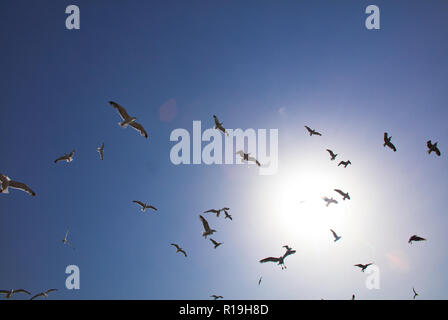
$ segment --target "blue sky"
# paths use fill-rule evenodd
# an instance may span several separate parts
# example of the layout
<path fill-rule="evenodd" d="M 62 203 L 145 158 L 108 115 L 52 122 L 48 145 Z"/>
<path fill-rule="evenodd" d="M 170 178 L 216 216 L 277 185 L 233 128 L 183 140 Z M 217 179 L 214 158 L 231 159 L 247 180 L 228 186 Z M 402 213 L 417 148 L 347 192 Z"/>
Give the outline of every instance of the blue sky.
<path fill-rule="evenodd" d="M 35 293 L 53 287 L 60 290 L 48 298 L 67 299 L 208 299 L 212 293 L 231 299 L 349 299 L 354 292 L 359 299 L 410 299 L 414 285 L 421 299 L 445 299 L 448 277 L 443 267 L 448 261 L 444 230 L 447 223 L 444 202 L 448 181 L 445 143 L 448 139 L 446 102 L 447 40 L 446 1 L 171 1 L 1 1 L 0 5 L 1 89 L 0 172 L 29 185 L 37 194 L 36 198 L 16 190 L 0 197 L 1 289 L 23 287 Z M 272 176 L 260 176 L 255 168 L 244 166 L 173 165 L 170 161 L 170 132 L 178 127 L 192 131 L 192 120 L 201 120 L 204 128 L 213 126 L 213 113 L 230 128 L 269 128 L 279 129 L 279 172 Z M 209 223 L 218 231 L 213 238 L 225 243 L 215 251 L 209 241 L 203 239 L 199 214 L 209 208 L 230 206 L 233 222 L 208 216 Z M 108 104 L 109 99 L 119 102 L 144 125 L 150 136 L 147 141 L 131 128 L 118 127 L 119 116 Z M 364 284 L 366 276 L 352 265 L 374 261 L 381 270 L 381 290 L 367 290 Z M 352 199 L 326 209 L 313 191 L 329 196 L 333 187 L 349 191 Z M 285 272 L 273 264 L 258 264 L 261 258 L 281 254 L 286 243 L 298 251 L 288 258 Z M 381 30 L 367 30 L 364 25 L 366 5 L 377 4 L 381 11 Z M 81 30 L 65 30 L 65 7 L 76 3 L 81 10 Z M 80 267 L 81 290 L 65 290 L 65 268 L 72 263 Z M 345 170 L 330 161 L 325 149 L 331 148 L 354 164 Z M 132 202 L 135 198 L 158 206 L 157 214 L 142 214 Z M 396 153 L 382 147 L 383 131 L 389 131 L 398 149 Z M 438 141 L 443 156 L 426 155 L 426 140 Z M 53 164 L 57 157 L 76 148 L 74 162 Z M 406 241 L 414 233 L 429 239 L 409 247 Z M 163 104 L 177 110 L 171 119 L 165 119 L 160 111 Z M 76 251 L 61 244 L 67 227 Z M 322 131 L 323 137 L 308 137 L 304 124 Z M 172 242 L 178 243 L 190 254 L 187 259 L 175 253 Z M 328 227 L 335 228 L 344 238 L 334 245 Z M 100 162 L 96 148 L 105 142 L 105 160 Z M 262 286 L 256 283 L 263 276 Z"/>

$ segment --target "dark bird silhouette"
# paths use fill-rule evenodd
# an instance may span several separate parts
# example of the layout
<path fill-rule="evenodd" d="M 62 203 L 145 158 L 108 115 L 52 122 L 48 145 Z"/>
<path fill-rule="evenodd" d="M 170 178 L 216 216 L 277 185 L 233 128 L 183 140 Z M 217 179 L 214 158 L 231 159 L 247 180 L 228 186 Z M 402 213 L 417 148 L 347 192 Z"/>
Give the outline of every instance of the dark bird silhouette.
<path fill-rule="evenodd" d="M 413 241 L 424 241 L 427 239 L 417 236 L 418 235 L 413 235 L 409 238 L 408 243 L 411 244 L 412 244 Z"/>
<path fill-rule="evenodd" d="M 73 157 L 74 157 L 75 150 L 72 150 L 69 154 L 65 153 L 64 155 L 60 157 L 55 160 L 54 159 L 54 163 L 56 163 L 60 161 L 64 161 L 68 162 L 68 163 L 73 161 Z"/>
<path fill-rule="evenodd" d="M 283 256 L 279 257 L 271 257 L 265 258 L 259 261 L 260 263 L 271 262 L 277 262 L 277 264 L 281 266 L 282 270 L 287 268 L 285 264 L 284 266 L 284 261 L 286 257 L 292 254 L 296 253 L 296 251 L 291 248 L 287 246 L 284 246 L 284 249 L 285 247 L 287 251 L 285 252 Z"/>
<path fill-rule="evenodd" d="M 132 127 L 139 132 L 140 132 L 140 134 L 146 138 L 148 138 L 148 135 L 143 126 L 135 121 L 137 119 L 136 117 L 132 117 L 127 113 L 126 109 L 117 103 L 109 100 L 109 104 L 118 111 L 119 114 L 123 121 L 118 123 L 121 127 L 126 128 L 128 125 Z"/>
<path fill-rule="evenodd" d="M 222 244 L 224 243 L 220 243 L 211 238 L 210 240 L 213 244 L 215 249 Z"/>
<path fill-rule="evenodd" d="M 171 245 L 175 247 L 177 249 L 176 253 L 180 252 L 184 254 L 185 256 L 186 258 L 187 256 L 187 255 L 185 251 L 181 248 L 179 247 L 180 246 L 174 243 L 171 243 Z"/>
<path fill-rule="evenodd" d="M 204 231 L 202 235 L 205 238 L 207 238 L 208 235 L 212 235 L 216 230 L 210 228 L 208 223 L 206 219 L 201 215 L 200 214 L 200 219 L 203 225 Z"/>
<path fill-rule="evenodd" d="M 9 188 L 17 189 L 26 192 L 31 195 L 34 196 L 37 194 L 32 190 L 26 184 L 19 182 L 11 180 L 8 176 L 1 174 L 0 175 L 1 188 L 0 193 L 8 194 L 9 192 Z"/>
<path fill-rule="evenodd" d="M 338 236 L 335 231 L 334 232 L 331 228 L 330 230 L 332 233 L 334 238 L 334 242 L 336 242 L 342 238 L 343 237 Z"/>
<path fill-rule="evenodd" d="M 258 165 L 256 166 L 261 166 L 260 162 L 254 157 L 250 156 L 249 157 L 250 153 L 245 153 L 241 150 L 235 153 L 239 155 L 242 157 L 242 160 L 247 162 L 251 161 L 256 163 Z"/>
<path fill-rule="evenodd" d="M 262 280 L 262 277 L 260 277 L 258 281 L 258 285 L 260 285 Z"/>
<path fill-rule="evenodd" d="M 355 300 L 355 295 L 353 293 L 352 298 L 352 300 Z"/>
<path fill-rule="evenodd" d="M 328 151 L 331 157 L 331 160 L 335 160 L 338 154 L 335 154 L 332 150 L 328 149 L 325 150 Z"/>
<path fill-rule="evenodd" d="M 97 152 L 98 151 L 100 155 L 100 159 L 103 160 L 104 152 L 104 143 L 102 143 L 101 147 L 97 148 Z"/>
<path fill-rule="evenodd" d="M 214 129 L 215 129 L 219 130 L 228 136 L 229 135 L 225 128 L 223 126 L 223 122 L 220 123 L 219 120 L 216 115 L 213 115 L 214 120 L 215 124 Z"/>
<path fill-rule="evenodd" d="M 359 264 L 353 265 L 357 267 L 358 267 L 362 269 L 361 271 L 364 272 L 367 267 L 373 264 L 374 263 L 370 263 L 363 265 L 364 264 Z"/>
<path fill-rule="evenodd" d="M 204 212 L 205 213 L 215 213 L 218 218 L 220 214 L 223 210 L 225 212 L 226 216 L 228 215 L 227 210 L 230 210 L 230 208 L 224 207 L 225 208 L 217 209 L 211 209 Z"/>
<path fill-rule="evenodd" d="M 427 140 L 427 145 L 428 149 L 427 153 L 430 154 L 432 153 L 430 152 L 435 152 L 439 157 L 441 154 L 441 153 L 437 145 L 439 143 L 437 142 L 433 144 L 432 143 L 430 139 L 428 142 Z"/>
<path fill-rule="evenodd" d="M 349 199 L 350 201 L 350 197 L 348 192 L 346 193 L 345 194 L 342 190 L 338 189 L 334 189 L 334 191 L 340 194 L 343 198 L 343 200 Z"/>
<path fill-rule="evenodd" d="M 316 135 L 318 136 L 322 136 L 322 134 L 313 129 L 309 128 L 311 127 L 306 126 L 305 127 L 307 130 L 310 136 Z"/>
<path fill-rule="evenodd" d="M 352 164 L 350 160 L 346 161 L 340 161 L 338 165 L 338 166 L 342 165 L 346 168 L 350 163 L 350 165 Z"/>
<path fill-rule="evenodd" d="M 30 300 L 33 300 L 37 298 L 38 297 L 42 296 L 43 298 L 47 298 L 49 293 L 55 291 L 57 291 L 57 289 L 50 289 L 44 292 L 42 292 L 33 296 Z"/>
<path fill-rule="evenodd" d="M 332 197 L 333 198 L 324 197 L 322 198 L 326 203 L 327 208 L 331 203 L 338 204 L 338 202 Z"/>
<path fill-rule="evenodd" d="M 155 206 L 149 205 L 147 204 L 137 200 L 133 200 L 133 204 L 134 203 L 138 204 L 141 208 L 142 213 L 143 212 L 147 210 L 145 209 L 152 209 L 156 211 L 157 211 L 157 208 L 153 207 Z"/>
<path fill-rule="evenodd" d="M 13 294 L 20 293 L 24 293 L 30 295 L 31 295 L 31 293 L 23 289 L 15 289 L 13 290 L 0 290 L 0 294 L 1 293 L 5 294 L 5 298 L 7 299 L 11 298 Z"/>
<path fill-rule="evenodd" d="M 416 289 L 412 288 L 414 294 L 413 299 L 415 299 L 418 295 L 418 293 L 414 290 Z"/>
<path fill-rule="evenodd" d="M 220 298 L 223 299 L 223 296 L 219 296 L 214 294 L 209 297 L 211 297 L 215 298 L 213 299 L 216 300 Z"/>
<path fill-rule="evenodd" d="M 396 147 L 391 142 L 392 136 L 388 137 L 388 133 L 386 132 L 384 132 L 384 142 L 383 147 L 387 147 L 386 146 L 393 150 L 395 152 L 397 151 Z"/>

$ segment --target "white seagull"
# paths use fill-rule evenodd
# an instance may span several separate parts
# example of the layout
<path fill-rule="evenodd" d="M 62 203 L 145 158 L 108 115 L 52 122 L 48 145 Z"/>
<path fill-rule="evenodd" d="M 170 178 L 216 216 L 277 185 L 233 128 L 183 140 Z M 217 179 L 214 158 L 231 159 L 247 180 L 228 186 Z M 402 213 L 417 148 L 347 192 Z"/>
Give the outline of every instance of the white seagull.
<path fill-rule="evenodd" d="M 0 193 L 8 194 L 9 192 L 8 188 L 11 188 L 21 190 L 28 193 L 33 196 L 37 195 L 34 191 L 29 188 L 26 184 L 19 182 L 11 180 L 8 176 L 1 174 L 0 175 L 1 188 Z"/>
<path fill-rule="evenodd" d="M 66 153 L 62 156 L 58 158 L 53 162 L 56 163 L 60 161 L 64 161 L 68 162 L 68 163 L 73 161 L 73 157 L 74 157 L 75 150 L 73 150 L 68 154 Z"/>
<path fill-rule="evenodd" d="M 148 209 L 152 209 L 156 211 L 157 211 L 157 208 L 153 207 L 155 206 L 149 205 L 147 204 L 137 200 L 133 200 L 133 203 L 135 203 L 141 206 L 141 211 L 144 212 L 145 212 L 148 207 Z"/>
<path fill-rule="evenodd" d="M 333 198 L 324 197 L 322 198 L 326 203 L 327 208 L 331 203 L 333 203 L 337 204 L 338 202 L 332 197 Z"/>
<path fill-rule="evenodd" d="M 204 231 L 202 235 L 205 238 L 207 238 L 208 235 L 212 235 L 216 230 L 210 228 L 208 223 L 206 219 L 201 215 L 200 214 L 200 219 L 203 225 Z"/>
<path fill-rule="evenodd" d="M 47 298 L 49 293 L 55 291 L 57 291 L 57 289 L 50 289 L 44 292 L 42 292 L 33 296 L 30 300 L 33 300 L 37 298 L 38 297 L 42 296 L 43 298 Z"/>
<path fill-rule="evenodd" d="M 112 101 L 108 101 L 110 105 L 117 110 L 123 121 L 118 123 L 121 127 L 126 128 L 128 125 L 132 127 L 136 130 L 140 132 L 140 134 L 146 138 L 148 138 L 148 135 L 143 126 L 135 121 L 137 117 L 131 117 L 127 112 L 124 107 L 123 107 L 117 103 Z"/>
<path fill-rule="evenodd" d="M 70 246 L 72 249 L 76 249 L 72 246 L 71 242 L 68 241 L 68 238 L 69 230 L 67 229 L 64 239 L 62 241 L 63 244 L 66 245 Z"/>
<path fill-rule="evenodd" d="M 97 152 L 98 151 L 100 155 L 100 159 L 103 160 L 104 152 L 104 143 L 102 143 L 101 147 L 97 148 Z"/>
<path fill-rule="evenodd" d="M 256 166 L 261 166 L 261 165 L 257 159 L 254 157 L 250 156 L 249 157 L 250 153 L 245 153 L 241 150 L 235 153 L 239 155 L 242 157 L 242 160 L 247 162 L 252 161 L 256 163 L 258 165 Z"/>
<path fill-rule="evenodd" d="M 20 293 L 20 292 L 25 293 L 29 295 L 31 295 L 31 293 L 23 289 L 17 289 L 13 290 L 0 290 L 0 294 L 1 293 L 5 294 L 5 298 L 7 299 L 11 298 L 13 294 Z"/>

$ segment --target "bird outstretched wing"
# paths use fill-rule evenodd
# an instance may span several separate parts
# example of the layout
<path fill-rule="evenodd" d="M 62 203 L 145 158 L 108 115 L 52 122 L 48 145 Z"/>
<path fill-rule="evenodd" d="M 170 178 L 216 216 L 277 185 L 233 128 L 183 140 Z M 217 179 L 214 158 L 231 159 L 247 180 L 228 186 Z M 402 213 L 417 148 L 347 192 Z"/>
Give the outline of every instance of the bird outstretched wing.
<path fill-rule="evenodd" d="M 260 263 L 271 262 L 279 262 L 280 260 L 280 258 L 276 257 L 268 257 L 266 258 L 265 258 L 259 261 Z"/>
<path fill-rule="evenodd" d="M 16 189 L 18 189 L 26 192 L 33 196 L 34 196 L 37 194 L 32 190 L 25 184 L 20 182 L 14 181 L 10 181 L 9 183 L 9 187 Z"/>
<path fill-rule="evenodd" d="M 200 214 L 200 219 L 203 225 L 203 227 L 206 232 L 210 232 L 210 228 L 208 223 L 206 219 L 201 215 Z"/>
<path fill-rule="evenodd" d="M 109 101 L 109 104 L 118 111 L 119 114 L 122 119 L 125 120 L 129 118 L 130 117 L 125 108 L 123 107 L 119 104 L 115 102 L 111 101 Z"/>
<path fill-rule="evenodd" d="M 131 122 L 129 125 L 139 132 L 140 132 L 140 133 L 143 137 L 148 138 L 148 135 L 143 126 L 139 123 L 134 121 L 135 122 Z"/>

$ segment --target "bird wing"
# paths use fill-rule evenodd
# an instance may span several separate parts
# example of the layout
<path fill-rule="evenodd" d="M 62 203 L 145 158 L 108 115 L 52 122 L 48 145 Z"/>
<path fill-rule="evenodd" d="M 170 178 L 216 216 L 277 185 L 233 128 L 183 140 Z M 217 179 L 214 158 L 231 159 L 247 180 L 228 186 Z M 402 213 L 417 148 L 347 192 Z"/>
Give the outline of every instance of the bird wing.
<path fill-rule="evenodd" d="M 6 176 L 2 174 L 0 174 L 0 180 L 2 183 L 2 184 L 6 182 L 10 181 L 9 177 Z"/>
<path fill-rule="evenodd" d="M 16 189 L 18 189 L 26 192 L 33 196 L 35 196 L 36 195 L 34 191 L 29 188 L 26 184 L 19 182 L 14 181 L 10 181 L 9 183 L 9 187 Z"/>
<path fill-rule="evenodd" d="M 397 150 L 394 144 L 390 142 L 389 141 L 386 145 L 390 148 L 395 152 L 397 151 Z"/>
<path fill-rule="evenodd" d="M 214 240 L 214 239 L 210 239 L 210 240 L 215 246 L 219 243 Z"/>
<path fill-rule="evenodd" d="M 312 133 L 313 131 L 310 127 L 306 126 L 304 126 L 307 130 L 308 132 Z"/>
<path fill-rule="evenodd" d="M 217 128 L 218 127 L 222 124 L 219 122 L 219 120 L 216 115 L 212 116 L 214 117 L 214 121 Z"/>
<path fill-rule="evenodd" d="M 338 189 L 335 189 L 333 190 L 343 196 L 345 196 L 345 194 L 342 190 Z"/>
<path fill-rule="evenodd" d="M 271 262 L 279 262 L 280 258 L 276 257 L 269 257 L 265 258 L 259 261 L 260 263 Z"/>
<path fill-rule="evenodd" d="M 431 149 L 433 145 L 432 144 L 430 139 L 428 142 L 427 140 L 427 146 L 430 150 Z"/>
<path fill-rule="evenodd" d="M 40 293 L 35 295 L 29 300 L 34 300 L 36 298 L 40 296 L 44 296 L 44 293 Z"/>
<path fill-rule="evenodd" d="M 15 292 L 13 293 L 20 293 L 18 292 L 27 293 L 25 294 L 31 295 L 31 293 L 26 290 L 22 289 L 18 289 L 13 291 Z"/>
<path fill-rule="evenodd" d="M 4 290 L 0 290 L 0 293 L 8 294 L 10 291 Z"/>
<path fill-rule="evenodd" d="M 120 105 L 119 104 L 112 101 L 109 101 L 109 103 L 112 107 L 116 109 L 123 120 L 125 120 L 129 118 L 130 117 L 125 108 Z"/>
<path fill-rule="evenodd" d="M 51 292 L 57 291 L 57 289 L 50 289 L 48 290 L 44 293 L 48 293 L 47 294 Z"/>
<path fill-rule="evenodd" d="M 436 147 L 435 146 L 435 151 L 438 156 L 442 155 L 441 154 L 440 150 Z"/>
<path fill-rule="evenodd" d="M 388 138 L 388 133 L 386 132 L 384 132 L 384 142 L 386 142 L 387 144 Z"/>
<path fill-rule="evenodd" d="M 207 233 L 208 231 L 209 233 L 210 229 L 209 225 L 205 218 L 201 215 L 200 214 L 200 218 L 202 222 L 204 228 Z"/>
<path fill-rule="evenodd" d="M 70 157 L 67 155 L 63 155 L 65 156 L 62 156 L 58 158 L 53 162 L 56 163 L 59 161 L 66 160 Z"/>
<path fill-rule="evenodd" d="M 216 213 L 219 211 L 215 209 L 211 209 L 204 212 L 205 213 Z"/>
<path fill-rule="evenodd" d="M 181 250 L 180 249 L 179 245 L 172 243 L 170 244 L 175 247 L 176 247 L 177 250 Z"/>
<path fill-rule="evenodd" d="M 333 151 L 329 149 L 326 149 L 327 153 L 328 151 L 331 156 L 332 157 L 336 156 L 335 155 Z"/>
<path fill-rule="evenodd" d="M 140 132 L 140 134 L 146 138 L 148 138 L 148 135 L 143 126 L 139 123 L 134 121 L 135 122 L 131 122 L 129 125 L 135 129 Z"/>
<path fill-rule="evenodd" d="M 135 203 L 139 205 L 143 208 L 145 207 L 145 204 L 142 202 L 137 200 L 133 200 L 133 203 Z"/>
<path fill-rule="evenodd" d="M 355 266 L 360 267 L 358 268 L 362 268 L 365 266 L 361 264 L 357 264 L 353 266 Z"/>
<path fill-rule="evenodd" d="M 286 258 L 288 256 L 296 253 L 296 250 L 287 250 L 287 251 L 283 256 L 283 258 Z"/>
<path fill-rule="evenodd" d="M 151 209 L 152 209 L 156 211 L 159 210 L 157 208 L 151 205 L 146 208 Z"/>
<path fill-rule="evenodd" d="M 334 232 L 331 228 L 330 230 L 332 233 L 335 239 L 336 238 L 338 237 L 338 236 L 335 231 Z"/>

